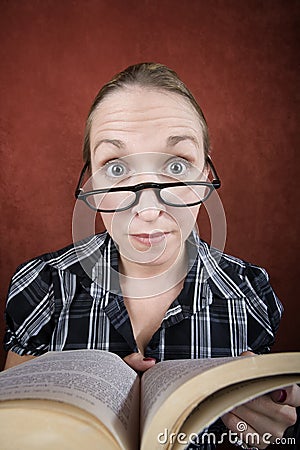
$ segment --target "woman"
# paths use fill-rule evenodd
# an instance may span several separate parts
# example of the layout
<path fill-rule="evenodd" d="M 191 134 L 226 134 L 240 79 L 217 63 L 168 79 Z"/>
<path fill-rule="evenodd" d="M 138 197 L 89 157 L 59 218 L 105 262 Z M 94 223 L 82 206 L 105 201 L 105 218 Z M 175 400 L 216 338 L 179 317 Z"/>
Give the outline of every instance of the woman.
<path fill-rule="evenodd" d="M 94 348 L 115 352 L 137 371 L 145 371 L 158 361 L 168 359 L 237 356 L 246 351 L 260 353 L 269 351 L 279 324 L 282 307 L 270 286 L 265 270 L 211 249 L 195 233 L 195 225 L 200 206 L 221 183 L 209 157 L 209 141 L 206 121 L 200 108 L 192 95 L 173 71 L 159 64 L 146 63 L 129 67 L 102 88 L 94 101 L 87 120 L 84 148 L 85 165 L 76 190 L 76 196 L 101 214 L 107 232 L 92 237 L 54 253 L 44 255 L 20 266 L 12 280 L 6 309 L 7 327 L 5 347 L 8 352 L 6 368 L 51 350 Z M 237 424 L 242 420 L 247 423 L 247 433 L 271 433 L 274 440 L 296 421 L 296 408 L 300 403 L 299 387 L 292 386 L 252 401 L 223 416 L 217 425 L 238 432 Z M 84 180 L 89 174 L 90 178 L 84 186 Z M 259 448 L 266 446 L 262 441 Z"/>

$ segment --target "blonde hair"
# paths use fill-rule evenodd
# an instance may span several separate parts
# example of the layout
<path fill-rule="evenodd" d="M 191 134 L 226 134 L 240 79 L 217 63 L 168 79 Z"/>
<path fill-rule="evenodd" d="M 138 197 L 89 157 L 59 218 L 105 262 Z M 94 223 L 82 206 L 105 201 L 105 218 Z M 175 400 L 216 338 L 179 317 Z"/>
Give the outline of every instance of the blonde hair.
<path fill-rule="evenodd" d="M 102 101 L 111 93 L 115 91 L 132 85 L 136 85 L 141 87 L 154 88 L 178 94 L 188 100 L 198 115 L 202 131 L 205 159 L 208 157 L 210 145 L 207 122 L 201 109 L 196 100 L 185 84 L 181 81 L 176 72 L 164 65 L 157 63 L 146 62 L 130 66 L 116 75 L 100 89 L 90 109 L 87 120 L 85 130 L 83 152 L 83 158 L 85 163 L 90 163 L 90 132 L 94 112 Z"/>

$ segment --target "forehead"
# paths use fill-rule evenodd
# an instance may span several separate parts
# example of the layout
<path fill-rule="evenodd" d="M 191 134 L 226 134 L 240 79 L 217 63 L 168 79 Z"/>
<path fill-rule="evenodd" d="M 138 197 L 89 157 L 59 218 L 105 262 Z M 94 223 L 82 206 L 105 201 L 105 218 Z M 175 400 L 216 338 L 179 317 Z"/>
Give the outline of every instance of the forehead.
<path fill-rule="evenodd" d="M 142 141 L 146 146 L 148 143 L 161 145 L 161 141 L 172 135 L 192 135 L 199 143 L 202 147 L 202 133 L 200 121 L 197 113 L 189 101 L 177 93 L 173 93 L 162 90 L 151 89 L 135 86 L 119 89 L 110 94 L 101 102 L 93 113 L 92 120 L 90 138 L 92 150 L 99 140 L 104 139 L 120 139 L 127 145 L 137 143 Z"/>

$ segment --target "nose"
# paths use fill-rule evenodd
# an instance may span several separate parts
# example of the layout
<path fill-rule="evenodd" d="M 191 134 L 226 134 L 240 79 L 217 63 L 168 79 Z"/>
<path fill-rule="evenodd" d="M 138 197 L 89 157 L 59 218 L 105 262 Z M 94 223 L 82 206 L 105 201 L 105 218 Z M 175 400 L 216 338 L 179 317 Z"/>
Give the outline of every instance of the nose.
<path fill-rule="evenodd" d="M 164 210 L 165 212 L 165 205 L 159 201 L 159 200 L 153 189 L 144 189 L 140 194 L 139 200 L 137 204 L 132 208 L 132 213 L 136 214 L 143 220 L 148 222 L 155 221 Z"/>

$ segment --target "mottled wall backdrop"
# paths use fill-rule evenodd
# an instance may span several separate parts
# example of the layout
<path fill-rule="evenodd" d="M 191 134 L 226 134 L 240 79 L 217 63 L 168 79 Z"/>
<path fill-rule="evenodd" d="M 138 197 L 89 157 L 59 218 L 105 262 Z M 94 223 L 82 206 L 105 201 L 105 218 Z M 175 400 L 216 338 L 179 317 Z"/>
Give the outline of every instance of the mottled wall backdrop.
<path fill-rule="evenodd" d="M 71 226 L 74 203 L 73 192 L 82 163 L 81 151 L 84 123 L 91 102 L 100 86 L 115 73 L 133 63 L 150 60 L 161 62 L 174 68 L 191 89 L 205 111 L 211 134 L 213 159 L 223 183 L 220 194 L 225 208 L 228 228 L 225 251 L 263 266 L 269 271 L 272 284 L 284 304 L 286 311 L 275 350 L 299 350 L 299 236 L 299 84 L 299 1 L 287 0 L 125 0 L 42 0 L 2 0 L 0 4 L 0 59 L 1 229 L 1 340 L 4 332 L 3 312 L 9 280 L 18 264 L 41 253 L 59 248 L 72 242 Z M 207 218 L 204 213 L 198 223 L 205 237 L 210 233 Z"/>

